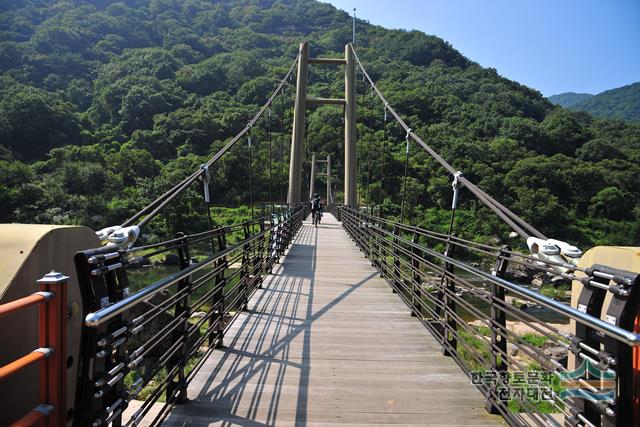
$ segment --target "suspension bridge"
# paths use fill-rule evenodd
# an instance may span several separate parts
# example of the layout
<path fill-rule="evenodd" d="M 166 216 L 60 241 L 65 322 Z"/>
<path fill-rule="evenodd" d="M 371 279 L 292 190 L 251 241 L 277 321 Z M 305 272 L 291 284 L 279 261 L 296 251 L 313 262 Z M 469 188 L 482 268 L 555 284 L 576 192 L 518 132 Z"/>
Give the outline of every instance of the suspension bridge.
<path fill-rule="evenodd" d="M 415 133 L 379 90 L 351 43 L 345 46 L 345 58 L 312 58 L 306 41 L 276 89 L 246 126 L 202 166 L 121 224 L 95 232 L 87 228 L 9 224 L 0 226 L 3 281 L 0 285 L 0 425 L 98 426 L 322 425 L 327 424 L 632 426 L 640 424 L 640 249 L 596 246 L 585 253 L 567 243 L 549 238 L 474 184 Z M 384 144 L 389 120 L 402 129 L 406 145 L 399 217 L 384 216 L 382 184 L 376 202 L 357 176 L 373 180 L 374 171 L 358 174 L 356 69 L 382 107 Z M 313 195 L 320 162 L 325 164 L 327 212 L 317 228 L 309 220 L 309 206 L 302 192 L 307 107 L 320 104 L 343 106 L 344 119 L 343 201 L 334 196 L 334 160 L 311 157 L 308 191 Z M 414 226 L 406 208 L 408 164 L 411 148 L 425 151 L 452 177 L 452 202 L 449 228 L 446 234 Z M 246 142 L 251 219 L 221 226 L 210 208 L 216 202 L 210 176 L 218 161 Z M 463 190 L 492 211 L 522 239 L 522 244 L 490 245 L 457 235 L 454 225 L 458 200 Z M 272 155 L 272 107 L 284 103 L 288 81 L 296 74 L 287 195 L 274 202 Z M 208 226 L 205 230 L 188 230 L 163 238 L 148 238 L 144 230 L 185 193 L 196 188 L 201 194 Z M 319 98 L 307 96 L 308 66 L 344 66 L 345 98 Z M 268 202 L 254 211 L 254 129 L 263 123 L 269 130 Z M 545 295 L 530 284 L 530 274 L 541 274 L 571 283 L 571 302 Z M 152 259 L 175 259 L 172 267 L 151 267 Z M 381 146 L 380 182 L 384 181 L 386 145 Z M 359 187 L 368 192 L 365 204 L 358 195 Z"/>

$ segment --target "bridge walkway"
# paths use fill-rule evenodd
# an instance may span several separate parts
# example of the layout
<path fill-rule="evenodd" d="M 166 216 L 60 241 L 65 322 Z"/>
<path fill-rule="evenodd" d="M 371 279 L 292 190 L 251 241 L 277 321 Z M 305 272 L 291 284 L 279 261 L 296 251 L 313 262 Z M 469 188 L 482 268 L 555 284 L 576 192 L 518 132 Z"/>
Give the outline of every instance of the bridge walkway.
<path fill-rule="evenodd" d="M 306 221 L 283 261 L 250 300 L 249 309 L 236 320 L 225 337 L 225 348 L 212 353 L 188 388 L 189 403 L 175 407 L 164 425 L 181 426 L 241 425 L 245 426 L 282 425 L 372 424 L 387 425 L 498 425 L 504 422 L 485 411 L 483 398 L 453 360 L 441 355 L 439 345 L 417 320 L 409 315 L 407 307 L 370 265 L 333 216 L 327 213 L 318 229 Z"/>

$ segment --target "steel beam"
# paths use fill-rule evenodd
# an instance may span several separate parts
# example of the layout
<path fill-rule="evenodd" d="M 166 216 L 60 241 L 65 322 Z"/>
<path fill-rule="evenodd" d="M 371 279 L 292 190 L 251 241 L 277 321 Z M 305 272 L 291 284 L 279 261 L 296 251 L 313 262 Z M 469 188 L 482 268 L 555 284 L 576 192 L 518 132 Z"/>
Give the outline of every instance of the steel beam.
<path fill-rule="evenodd" d="M 293 125 L 289 173 L 289 184 L 287 202 L 291 207 L 301 202 L 301 177 L 303 157 L 303 147 L 305 136 L 306 109 L 309 48 L 308 43 L 304 42 L 300 44 L 300 55 L 298 63 L 296 90 Z"/>
<path fill-rule="evenodd" d="M 311 64 L 329 64 L 344 65 L 346 62 L 346 60 L 342 58 L 309 58 L 308 63 Z"/>
<path fill-rule="evenodd" d="M 356 177 L 356 169 L 357 165 L 356 154 L 356 93 L 355 68 L 356 64 L 351 44 L 345 45 L 345 58 L 346 62 L 345 69 L 345 112 L 344 121 L 345 125 L 344 134 L 345 144 L 344 181 L 344 205 L 349 206 L 356 207 L 357 202 Z"/>
<path fill-rule="evenodd" d="M 324 104 L 339 105 L 343 105 L 347 104 L 345 99 L 329 98 L 325 98 L 307 97 L 306 102 L 309 104 Z"/>

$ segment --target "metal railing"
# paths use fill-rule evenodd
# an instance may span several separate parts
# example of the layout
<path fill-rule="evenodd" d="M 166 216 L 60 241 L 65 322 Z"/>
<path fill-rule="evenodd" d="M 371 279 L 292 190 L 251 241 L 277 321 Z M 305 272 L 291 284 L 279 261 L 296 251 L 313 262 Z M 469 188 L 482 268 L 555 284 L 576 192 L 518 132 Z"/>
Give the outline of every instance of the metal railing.
<path fill-rule="evenodd" d="M 488 411 L 501 414 L 511 425 L 548 425 L 625 426 L 634 424 L 634 400 L 639 398 L 633 384 L 640 379 L 632 363 L 640 338 L 633 328 L 640 311 L 640 275 L 600 265 L 572 270 L 559 276 L 553 265 L 514 250 L 507 246 L 496 247 L 379 218 L 344 206 L 339 213 L 345 230 L 410 309 L 441 344 L 443 353 L 453 358 L 486 397 Z M 570 281 L 578 279 L 584 286 L 579 295 L 577 308 L 544 294 L 528 283 L 524 276 L 533 272 Z M 607 306 L 605 298 L 612 300 Z"/>
<path fill-rule="evenodd" d="M 38 397 L 40 404 L 11 425 L 16 426 L 29 426 L 34 425 L 61 426 L 66 424 L 66 384 L 67 292 L 67 276 L 52 271 L 38 281 L 39 291 L 31 295 L 0 305 L 0 319 L 10 322 L 12 314 L 35 305 L 39 306 L 38 339 L 39 348 L 5 365 L 0 367 L 0 381 L 32 367 L 37 366 L 39 370 Z M 1 327 L 9 327 L 7 323 Z"/>
<path fill-rule="evenodd" d="M 230 226 L 213 228 L 203 233 L 188 235 L 179 234 L 173 239 L 160 243 L 124 250 L 108 246 L 78 253 L 75 257 L 85 312 L 74 422 L 76 426 L 136 425 L 149 414 L 153 404 L 165 398 L 161 409 L 155 413 L 149 425 L 159 425 L 169 413 L 171 407 L 186 400 L 187 386 L 210 353 L 223 345 L 224 335 L 236 317 L 246 308 L 250 297 L 281 257 L 301 226 L 305 211 L 302 206 L 280 213 Z M 130 279 L 140 267 L 160 254 L 177 253 L 175 271 L 131 293 Z M 124 412 L 133 398 L 141 401 L 139 407 L 125 418 Z M 198 245 L 210 253 L 198 260 L 192 258 Z M 141 275 L 149 276 L 152 268 Z"/>

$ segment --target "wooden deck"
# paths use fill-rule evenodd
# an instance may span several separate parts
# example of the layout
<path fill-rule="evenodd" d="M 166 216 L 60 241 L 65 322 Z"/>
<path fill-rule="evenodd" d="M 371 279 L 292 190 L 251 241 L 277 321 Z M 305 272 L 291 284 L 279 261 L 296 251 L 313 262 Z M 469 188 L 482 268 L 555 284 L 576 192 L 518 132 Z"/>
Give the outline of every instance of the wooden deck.
<path fill-rule="evenodd" d="M 488 415 L 484 408 L 484 399 L 454 362 L 440 353 L 439 345 L 417 319 L 410 317 L 407 308 L 378 275 L 332 216 L 327 214 L 318 229 L 306 222 L 283 261 L 250 301 L 249 310 L 236 320 L 225 339 L 225 348 L 212 354 L 188 388 L 190 403 L 175 407 L 164 425 L 183 426 L 238 425 L 242 426 L 356 424 L 401 425 L 503 425 L 501 418 Z"/>

